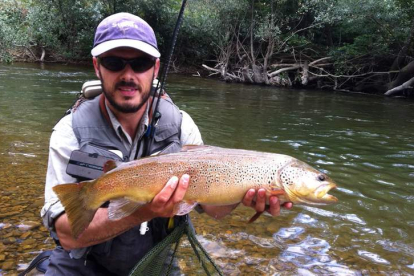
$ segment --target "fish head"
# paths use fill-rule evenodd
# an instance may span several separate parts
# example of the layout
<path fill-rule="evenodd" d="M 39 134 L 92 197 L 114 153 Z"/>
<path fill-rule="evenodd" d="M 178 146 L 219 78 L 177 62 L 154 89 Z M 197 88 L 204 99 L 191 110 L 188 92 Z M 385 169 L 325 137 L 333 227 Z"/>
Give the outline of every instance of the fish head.
<path fill-rule="evenodd" d="M 288 200 L 294 203 L 302 203 L 312 205 L 325 205 L 334 203 L 338 201 L 337 197 L 328 194 L 329 191 L 337 187 L 333 180 L 325 174 L 298 160 L 290 162 L 280 169 L 278 178 L 283 187 Z"/>

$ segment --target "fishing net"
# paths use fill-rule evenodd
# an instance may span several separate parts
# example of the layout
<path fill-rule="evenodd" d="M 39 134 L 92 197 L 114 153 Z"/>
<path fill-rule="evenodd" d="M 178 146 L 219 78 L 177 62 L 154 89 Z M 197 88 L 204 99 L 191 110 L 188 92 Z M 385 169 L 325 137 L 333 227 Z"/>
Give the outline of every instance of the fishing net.
<path fill-rule="evenodd" d="M 156 276 L 161 275 L 223 275 L 212 259 L 209 256 L 197 239 L 194 229 L 187 220 L 176 227 L 171 234 L 170 234 L 154 247 L 150 252 L 145 255 L 133 269 L 130 274 L 130 276 L 152 275 Z"/>

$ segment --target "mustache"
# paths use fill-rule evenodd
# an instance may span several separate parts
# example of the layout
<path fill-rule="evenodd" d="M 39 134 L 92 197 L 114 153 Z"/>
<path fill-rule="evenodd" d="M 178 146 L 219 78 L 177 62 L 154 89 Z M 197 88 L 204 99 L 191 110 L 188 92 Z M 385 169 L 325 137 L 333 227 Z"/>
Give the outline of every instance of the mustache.
<path fill-rule="evenodd" d="M 115 87 L 116 89 L 120 87 L 121 86 L 130 86 L 138 90 L 142 90 L 142 89 L 141 85 L 136 83 L 132 81 L 128 82 L 129 81 L 121 81 L 117 83 L 116 82 Z"/>

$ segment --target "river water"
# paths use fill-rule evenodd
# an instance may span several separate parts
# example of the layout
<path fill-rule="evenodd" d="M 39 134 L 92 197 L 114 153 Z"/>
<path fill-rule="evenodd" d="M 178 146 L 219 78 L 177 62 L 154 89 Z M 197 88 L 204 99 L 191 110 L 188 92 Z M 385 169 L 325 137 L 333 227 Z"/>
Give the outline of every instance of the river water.
<path fill-rule="evenodd" d="M 199 127 L 206 144 L 232 148 L 256 150 L 287 154 L 296 157 L 325 172 L 338 184 L 339 188 L 332 193 L 339 198 L 339 204 L 322 207 L 295 206 L 290 210 L 283 210 L 280 216 L 275 218 L 264 215 L 252 224 L 245 223 L 253 214 L 253 210 L 243 207 L 237 208 L 231 215 L 220 221 L 192 212 L 192 218 L 200 241 L 227 275 L 318 274 L 365 275 L 381 274 L 414 275 L 414 116 L 414 102 L 359 94 L 349 94 L 327 91 L 306 91 L 223 83 L 215 80 L 169 75 L 167 90 L 177 105 L 191 115 Z M 57 65 L 15 64 L 0 66 L 0 274 L 11 275 L 23 268 L 41 251 L 53 247 L 53 242 L 42 225 L 39 214 L 43 201 L 43 189 L 47 160 L 48 142 L 52 127 L 74 100 L 83 82 L 95 78 L 91 67 Z M 187 274 L 196 274 L 189 268 L 191 261 L 181 260 L 180 265 Z"/>

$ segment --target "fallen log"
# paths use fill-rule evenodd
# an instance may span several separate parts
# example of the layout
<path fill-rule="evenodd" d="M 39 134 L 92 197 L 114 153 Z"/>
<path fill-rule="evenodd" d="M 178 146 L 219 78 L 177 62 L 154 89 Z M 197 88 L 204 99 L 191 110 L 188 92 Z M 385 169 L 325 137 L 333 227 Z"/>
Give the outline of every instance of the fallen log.
<path fill-rule="evenodd" d="M 392 96 L 396 94 L 402 93 L 404 90 L 408 89 L 412 89 L 413 87 L 414 81 L 414 77 L 412 77 L 412 78 L 401 85 L 389 90 L 383 94 L 386 96 Z"/>

